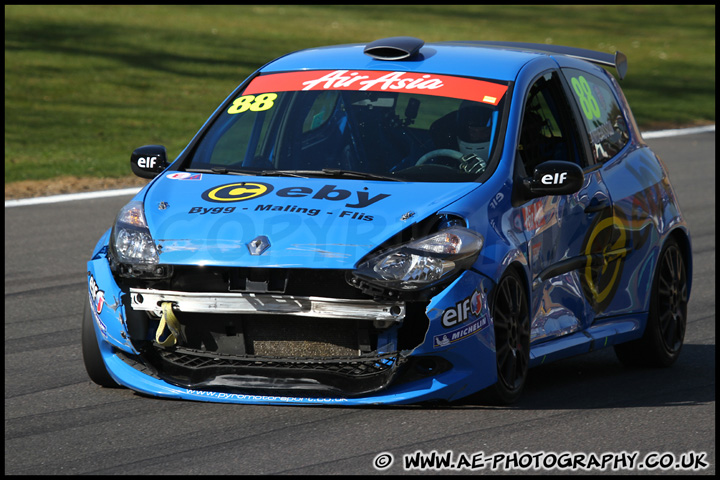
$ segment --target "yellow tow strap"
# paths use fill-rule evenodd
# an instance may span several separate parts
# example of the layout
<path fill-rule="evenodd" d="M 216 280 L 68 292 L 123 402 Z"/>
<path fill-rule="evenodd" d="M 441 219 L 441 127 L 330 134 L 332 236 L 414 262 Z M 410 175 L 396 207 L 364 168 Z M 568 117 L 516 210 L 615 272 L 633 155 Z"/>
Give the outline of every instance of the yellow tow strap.
<path fill-rule="evenodd" d="M 158 344 L 163 347 L 172 346 L 176 344 L 178 339 L 182 339 L 182 333 L 180 328 L 180 324 L 173 311 L 171 302 L 164 302 L 162 305 L 162 316 L 157 330 L 155 339 Z M 165 329 L 166 326 L 170 333 L 166 337 L 162 342 L 160 339 Z"/>

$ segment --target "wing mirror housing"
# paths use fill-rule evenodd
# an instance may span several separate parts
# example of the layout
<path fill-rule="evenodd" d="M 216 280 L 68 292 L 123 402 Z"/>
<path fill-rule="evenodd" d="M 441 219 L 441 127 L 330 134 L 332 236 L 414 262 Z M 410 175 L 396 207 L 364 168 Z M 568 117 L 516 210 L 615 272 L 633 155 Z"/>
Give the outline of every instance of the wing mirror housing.
<path fill-rule="evenodd" d="M 142 178 L 151 179 L 155 177 L 168 167 L 166 147 L 159 145 L 147 145 L 137 148 L 132 152 L 130 160 L 132 172 L 137 176 Z"/>
<path fill-rule="evenodd" d="M 581 188 L 584 181 L 584 175 L 582 169 L 575 163 L 565 161 L 554 160 L 541 163 L 535 169 L 533 175 L 522 180 L 522 196 L 526 199 L 534 198 L 549 195 L 567 195 L 577 193 Z"/>

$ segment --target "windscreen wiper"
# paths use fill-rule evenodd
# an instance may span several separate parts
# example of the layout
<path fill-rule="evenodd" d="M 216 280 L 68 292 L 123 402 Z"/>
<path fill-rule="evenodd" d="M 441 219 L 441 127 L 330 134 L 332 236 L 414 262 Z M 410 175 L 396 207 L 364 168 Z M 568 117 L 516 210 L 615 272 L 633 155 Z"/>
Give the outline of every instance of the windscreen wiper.
<path fill-rule="evenodd" d="M 248 169 L 244 169 L 221 167 L 212 167 L 211 169 L 213 173 L 221 174 L 240 175 L 248 175 L 248 176 L 260 174 L 260 171 L 256 170 Z"/>
<path fill-rule="evenodd" d="M 397 178 L 376 174 L 363 172 L 337 169 L 324 168 L 321 170 L 267 170 L 260 172 L 260 175 L 269 176 L 289 176 L 306 178 L 311 177 L 350 177 L 373 180 L 392 181 L 405 181 Z"/>
<path fill-rule="evenodd" d="M 206 173 L 251 176 L 286 176 L 306 178 L 312 174 L 319 175 L 323 175 L 323 173 L 319 171 L 282 170 L 258 170 L 250 169 L 232 168 L 215 166 L 210 168 L 189 168 L 185 171 L 196 173 Z"/>
<path fill-rule="evenodd" d="M 322 172 L 329 175 L 341 177 L 345 176 L 366 179 L 370 180 L 393 181 L 403 182 L 404 180 L 397 178 L 389 176 L 371 173 L 348 170 L 337 169 L 323 168 Z"/>
<path fill-rule="evenodd" d="M 225 174 L 238 175 L 260 175 L 261 171 L 256 170 L 244 169 L 233 169 L 225 167 L 213 167 L 208 169 L 200 168 L 188 168 L 184 170 L 188 172 L 201 173 Z"/>
<path fill-rule="evenodd" d="M 305 178 L 309 177 L 320 172 L 315 171 L 293 170 L 263 170 L 257 174 L 263 176 L 283 176 Z"/>
<path fill-rule="evenodd" d="M 209 169 L 185 169 L 189 172 L 206 173 L 257 176 L 281 176 L 305 178 L 316 176 L 325 177 L 350 177 L 362 179 L 388 181 L 397 181 L 402 182 L 405 180 L 389 176 L 364 172 L 348 170 L 325 168 L 321 170 L 265 170 L 235 169 L 224 167 L 213 167 Z"/>

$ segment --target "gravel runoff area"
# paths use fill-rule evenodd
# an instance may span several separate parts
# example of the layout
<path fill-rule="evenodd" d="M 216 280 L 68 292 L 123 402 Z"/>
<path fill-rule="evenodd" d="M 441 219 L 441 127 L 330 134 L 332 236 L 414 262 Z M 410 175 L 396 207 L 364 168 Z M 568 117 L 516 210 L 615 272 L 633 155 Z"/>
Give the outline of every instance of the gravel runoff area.
<path fill-rule="evenodd" d="M 42 197 L 61 194 L 110 190 L 134 187 L 141 187 L 147 184 L 148 180 L 137 177 L 133 175 L 117 178 L 94 178 L 62 177 L 46 180 L 30 180 L 14 182 L 5 184 L 5 200 L 11 200 L 27 198 Z"/>

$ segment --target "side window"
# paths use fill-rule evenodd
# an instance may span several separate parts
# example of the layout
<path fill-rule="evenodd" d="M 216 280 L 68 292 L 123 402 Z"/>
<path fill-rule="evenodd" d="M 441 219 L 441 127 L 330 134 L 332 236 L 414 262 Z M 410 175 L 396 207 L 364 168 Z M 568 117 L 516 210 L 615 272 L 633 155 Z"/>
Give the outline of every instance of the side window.
<path fill-rule="evenodd" d="M 518 149 L 526 174 L 530 175 L 538 164 L 550 160 L 563 160 L 582 164 L 578 138 L 570 110 L 556 71 L 544 75 L 536 81 L 530 89 L 526 98 L 521 129 L 520 142 Z"/>
<path fill-rule="evenodd" d="M 610 87 L 601 79 L 591 74 L 575 69 L 562 69 L 564 74 L 570 86 L 588 133 L 588 140 L 596 162 L 602 162 L 616 155 L 625 145 L 629 138 L 625 121 L 617 101 Z"/>

